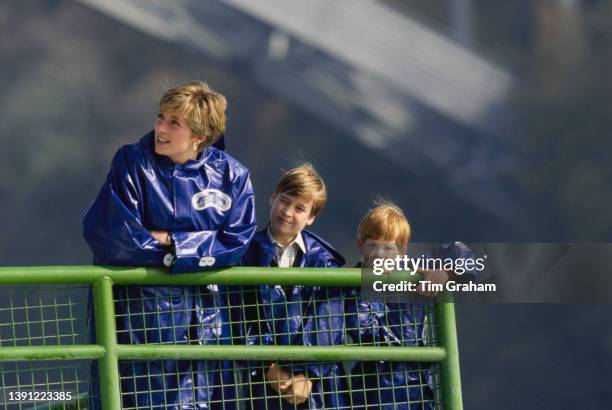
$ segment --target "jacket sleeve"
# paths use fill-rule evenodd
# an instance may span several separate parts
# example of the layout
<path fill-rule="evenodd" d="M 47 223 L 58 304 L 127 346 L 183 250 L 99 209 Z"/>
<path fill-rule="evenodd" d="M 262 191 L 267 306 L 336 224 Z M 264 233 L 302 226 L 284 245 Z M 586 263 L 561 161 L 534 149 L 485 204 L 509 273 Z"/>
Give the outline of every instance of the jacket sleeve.
<path fill-rule="evenodd" d="M 171 273 L 183 273 L 200 271 L 204 268 L 211 268 L 234 265 L 238 264 L 243 256 L 256 229 L 254 195 L 248 172 L 246 172 L 237 178 L 233 200 L 229 213 L 223 225 L 216 230 L 207 230 L 190 232 L 184 231 L 170 231 L 175 247 L 175 261 L 171 268 Z"/>
<path fill-rule="evenodd" d="M 124 147 L 119 149 L 112 161 L 111 169 L 97 197 L 86 213 L 83 220 L 83 234 L 94 255 L 94 262 L 98 264 L 117 265 L 158 266 L 163 264 L 164 258 L 168 253 L 143 225 L 141 212 L 142 206 L 142 194 L 137 177 L 129 172 L 128 150 Z"/>

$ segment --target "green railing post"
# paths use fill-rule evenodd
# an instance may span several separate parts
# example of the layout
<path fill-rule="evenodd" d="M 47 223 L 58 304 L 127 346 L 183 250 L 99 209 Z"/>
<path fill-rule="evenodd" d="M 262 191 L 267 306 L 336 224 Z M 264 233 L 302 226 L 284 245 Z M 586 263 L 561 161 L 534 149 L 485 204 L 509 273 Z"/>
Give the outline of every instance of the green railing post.
<path fill-rule="evenodd" d="M 93 287 L 95 326 L 97 343 L 105 348 L 105 354 L 98 361 L 98 367 L 101 407 L 105 410 L 121 410 L 120 381 L 119 376 L 116 331 L 114 306 L 112 288 L 113 284 L 111 279 L 107 277 L 102 277 L 94 282 Z"/>
<path fill-rule="evenodd" d="M 438 339 L 438 345 L 446 350 L 446 359 L 441 362 L 441 380 L 444 408 L 450 410 L 463 410 L 461 386 L 458 345 L 456 327 L 454 303 L 437 303 L 435 307 Z"/>

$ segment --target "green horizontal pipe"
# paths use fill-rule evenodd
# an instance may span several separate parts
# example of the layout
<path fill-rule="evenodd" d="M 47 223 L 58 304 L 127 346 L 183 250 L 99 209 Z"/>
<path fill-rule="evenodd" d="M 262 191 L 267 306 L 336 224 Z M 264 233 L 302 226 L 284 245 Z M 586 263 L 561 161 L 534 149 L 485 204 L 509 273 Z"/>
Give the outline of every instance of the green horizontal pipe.
<path fill-rule="evenodd" d="M 446 357 L 445 349 L 437 347 L 389 347 L 345 346 L 252 346 L 182 345 L 117 345 L 117 352 L 119 359 L 142 360 L 175 359 L 212 359 L 251 360 L 303 360 L 326 361 L 345 361 L 349 360 L 372 361 L 384 360 L 395 361 L 442 362 Z"/>
<path fill-rule="evenodd" d="M 158 359 L 221 359 L 244 360 L 314 360 L 318 361 L 341 360 L 372 360 L 442 362 L 446 356 L 445 349 L 434 347 L 383 347 L 349 346 L 324 347 L 320 346 L 224 346 L 208 345 L 204 346 L 188 345 L 117 345 L 116 349 L 119 359 L 149 360 Z M 0 348 L 0 361 L 45 360 L 96 359 L 105 355 L 104 347 L 96 345 L 74 345 L 72 346 L 51 346 L 5 347 Z"/>
<path fill-rule="evenodd" d="M 96 359 L 102 357 L 105 353 L 104 347 L 96 345 L 72 345 L 68 346 L 33 346 L 11 347 L 0 347 L 0 361 L 15 361 L 38 360 L 61 360 L 84 359 Z"/>
<path fill-rule="evenodd" d="M 254 285 L 261 284 L 276 285 L 337 286 L 361 286 L 361 269 L 289 268 L 233 267 L 188 274 L 169 274 L 167 270 L 159 268 L 110 267 L 90 266 L 51 266 L 49 267 L 6 267 L 0 268 L 0 286 L 5 285 L 73 284 L 90 284 L 103 277 L 109 277 L 114 284 L 167 285 L 197 285 L 201 284 Z"/>

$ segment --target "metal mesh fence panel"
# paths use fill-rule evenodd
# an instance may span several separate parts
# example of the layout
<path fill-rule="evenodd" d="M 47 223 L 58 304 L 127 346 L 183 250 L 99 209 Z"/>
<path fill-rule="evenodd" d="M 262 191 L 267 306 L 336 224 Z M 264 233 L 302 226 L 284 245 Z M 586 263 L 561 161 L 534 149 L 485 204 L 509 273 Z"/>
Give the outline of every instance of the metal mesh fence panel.
<path fill-rule="evenodd" d="M 0 348 L 11 347 L 41 348 L 47 346 L 68 346 L 88 344 L 90 337 L 87 322 L 87 302 L 88 286 L 47 285 L 30 285 L 26 286 L 4 286 L 0 288 Z M 0 378 L 1 384 L 0 409 L 7 410 L 30 409 L 86 409 L 91 390 L 90 385 L 90 374 L 91 362 L 83 360 L 75 361 L 0 362 Z"/>
<path fill-rule="evenodd" d="M 439 310 L 434 304 L 406 302 L 390 298 L 372 301 L 363 299 L 356 287 L 284 285 L 113 285 L 102 299 L 110 302 L 96 306 L 95 313 L 115 311 L 106 324 L 117 327 L 95 346 L 95 336 L 89 319 L 94 315 L 91 285 L 48 285 L 0 285 L 0 409 L 99 409 L 102 403 L 100 389 L 97 358 L 118 362 L 118 399 L 122 409 L 208 408 L 213 409 L 293 409 L 316 408 L 354 409 L 440 409 L 453 407 L 445 405 L 442 366 L 445 355 L 438 330 Z"/>

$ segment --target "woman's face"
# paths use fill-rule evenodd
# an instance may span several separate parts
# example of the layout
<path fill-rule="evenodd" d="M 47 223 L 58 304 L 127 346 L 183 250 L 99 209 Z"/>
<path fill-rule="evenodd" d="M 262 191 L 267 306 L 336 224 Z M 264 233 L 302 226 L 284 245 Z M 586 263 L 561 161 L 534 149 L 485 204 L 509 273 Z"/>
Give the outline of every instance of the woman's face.
<path fill-rule="evenodd" d="M 185 118 L 182 114 L 171 112 L 160 112 L 155 123 L 155 135 L 154 142 L 155 152 L 159 155 L 163 155 L 168 157 L 175 163 L 182 164 L 189 160 L 197 158 L 197 148 L 200 143 L 204 141 L 205 136 L 194 136 L 188 126 Z"/>

